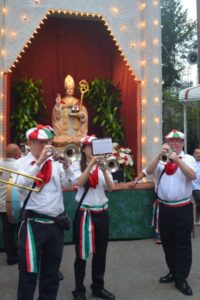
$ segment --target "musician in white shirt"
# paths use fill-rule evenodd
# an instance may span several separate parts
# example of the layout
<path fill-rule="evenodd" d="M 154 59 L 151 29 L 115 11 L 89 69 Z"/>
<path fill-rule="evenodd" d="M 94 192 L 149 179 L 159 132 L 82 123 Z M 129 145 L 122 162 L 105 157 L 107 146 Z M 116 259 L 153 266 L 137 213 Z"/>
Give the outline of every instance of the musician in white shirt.
<path fill-rule="evenodd" d="M 169 273 L 167 275 L 160 278 L 160 283 L 166 283 L 175 281 L 175 287 L 184 294 L 189 296 L 192 295 L 192 290 L 186 280 L 190 271 L 192 260 L 192 255 L 191 234 L 193 226 L 193 210 L 191 198 L 192 194 L 192 182 L 196 177 L 196 164 L 195 160 L 191 155 L 185 154 L 183 150 L 184 142 L 184 135 L 181 131 L 173 130 L 165 137 L 166 143 L 162 146 L 160 154 L 159 152 L 146 168 L 146 174 L 154 174 L 156 178 L 156 190 L 159 203 L 160 219 L 160 232 L 162 244 L 165 255 L 167 265 L 169 269 Z M 168 161 L 164 166 L 161 160 L 162 153 L 167 153 Z"/>
<path fill-rule="evenodd" d="M 62 257 L 64 241 L 64 230 L 55 223 L 54 218 L 64 212 L 63 193 L 62 188 L 67 186 L 74 181 L 73 174 L 68 163 L 61 164 L 61 163 L 52 159 L 51 142 L 54 135 L 53 129 L 49 126 L 38 125 L 38 127 L 29 129 L 26 135 L 31 152 L 17 161 L 17 167 L 18 171 L 40 178 L 44 181 L 44 185 L 39 192 L 31 191 L 28 201 L 24 210 L 19 232 L 19 274 L 18 291 L 17 300 L 33 300 L 37 282 L 38 275 L 39 273 L 39 299 L 55 300 L 59 286 L 58 273 Z M 16 183 L 29 187 L 33 187 L 33 180 L 23 176 L 19 176 Z M 21 193 L 21 198 L 22 206 L 28 192 L 24 189 L 20 189 Z M 36 181 L 34 184 L 38 190 L 40 187 L 40 182 Z"/>

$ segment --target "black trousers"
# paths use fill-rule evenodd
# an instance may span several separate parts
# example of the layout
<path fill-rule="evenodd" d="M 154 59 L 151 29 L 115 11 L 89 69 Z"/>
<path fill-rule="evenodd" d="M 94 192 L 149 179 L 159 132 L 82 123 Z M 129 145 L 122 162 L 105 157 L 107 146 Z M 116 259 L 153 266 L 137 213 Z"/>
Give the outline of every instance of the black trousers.
<path fill-rule="evenodd" d="M 2 221 L 3 239 L 4 245 L 7 258 L 7 263 L 10 264 L 17 262 L 18 257 L 17 248 L 17 225 L 9 222 L 8 217 L 6 212 L 2 212 L 0 213 L 1 223 Z"/>
<path fill-rule="evenodd" d="M 92 280 L 91 289 L 94 291 L 100 289 L 104 287 L 104 276 L 106 265 L 106 256 L 109 234 L 109 214 L 107 210 L 102 211 L 104 212 L 96 213 L 92 213 L 92 221 L 94 226 L 95 236 L 95 246 L 96 252 L 92 258 Z M 75 246 L 76 252 L 76 257 L 74 265 L 75 277 L 75 289 L 74 294 L 81 293 L 85 293 L 86 289 L 85 290 L 84 282 L 86 266 L 86 260 L 80 259 L 79 254 L 79 230 L 81 217 L 83 212 L 79 210 L 75 224 L 76 236 Z"/>
<path fill-rule="evenodd" d="M 26 247 L 25 249 L 26 241 L 27 226 L 26 222 L 21 225 L 18 243 L 19 253 L 19 274 L 18 289 L 18 293 L 17 300 L 33 300 L 37 282 L 38 275 L 39 277 L 39 295 L 38 300 L 55 300 L 56 298 L 59 285 L 58 274 L 63 252 L 64 238 L 64 234 L 62 229 L 55 224 L 44 224 L 32 221 L 31 222 L 32 230 L 35 241 L 37 257 L 38 267 L 39 270 L 38 273 L 31 273 L 27 272 L 26 257 Z"/>
<path fill-rule="evenodd" d="M 184 281 L 188 276 L 191 268 L 192 260 L 192 251 L 191 236 L 193 225 L 193 209 L 192 204 L 176 208 L 170 207 L 160 204 L 160 232 L 161 238 L 166 260 L 166 262 L 170 272 L 172 272 L 175 276 L 175 281 L 178 282 Z"/>

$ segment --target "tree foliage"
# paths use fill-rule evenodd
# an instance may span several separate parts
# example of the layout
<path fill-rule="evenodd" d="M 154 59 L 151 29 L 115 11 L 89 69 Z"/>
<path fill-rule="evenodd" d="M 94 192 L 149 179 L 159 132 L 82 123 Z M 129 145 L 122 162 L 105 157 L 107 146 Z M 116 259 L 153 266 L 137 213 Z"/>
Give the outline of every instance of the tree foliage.
<path fill-rule="evenodd" d="M 164 90 L 163 95 L 163 112 L 164 110 L 163 118 L 163 136 L 164 136 L 173 129 L 184 131 L 183 124 L 183 105 L 179 102 L 178 97 L 177 95 L 173 95 L 170 91 L 166 90 Z M 196 107 L 196 105 L 192 104 L 189 106 L 187 106 L 187 113 L 188 117 L 187 122 L 187 131 L 188 129 L 187 135 L 188 153 L 192 154 L 194 148 L 198 143 L 197 133 L 198 115 L 198 111 Z"/>
<path fill-rule="evenodd" d="M 188 13 L 181 4 L 180 0 L 161 0 L 162 6 L 161 16 L 162 22 L 162 59 L 163 65 L 162 69 L 164 82 L 163 87 L 163 137 L 172 129 L 183 130 L 183 105 L 179 102 L 178 95 L 180 90 L 188 87 L 191 84 L 180 81 L 181 74 L 184 70 L 187 63 L 187 57 L 189 53 L 197 48 L 197 25 L 195 21 L 188 21 Z M 194 146 L 198 143 L 197 132 L 197 125 L 198 113 L 195 105 L 187 108 L 187 130 L 188 152 L 192 153 Z"/>
<path fill-rule="evenodd" d="M 178 99 L 177 95 L 170 94 L 172 93 L 171 92 L 167 90 L 164 90 L 163 93 L 163 134 L 164 136 L 170 131 L 173 129 L 181 130 L 182 132 L 183 128 L 183 109 L 182 105 L 178 100 Z"/>
<path fill-rule="evenodd" d="M 163 88 L 169 88 L 174 85 L 180 80 L 180 74 L 184 69 L 186 62 L 186 58 L 189 53 L 196 48 L 196 33 L 197 27 L 195 21 L 188 21 L 188 16 L 187 9 L 185 10 L 181 4 L 179 0 L 161 0 L 162 8 L 161 12 L 162 32 L 162 60 L 163 66 L 162 70 L 164 83 Z"/>

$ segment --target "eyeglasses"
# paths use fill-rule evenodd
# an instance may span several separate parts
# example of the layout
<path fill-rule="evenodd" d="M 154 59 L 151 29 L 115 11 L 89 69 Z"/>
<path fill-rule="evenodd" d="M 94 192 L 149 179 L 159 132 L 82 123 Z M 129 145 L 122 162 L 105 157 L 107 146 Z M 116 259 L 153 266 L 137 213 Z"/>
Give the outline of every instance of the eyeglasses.
<path fill-rule="evenodd" d="M 173 139 L 169 140 L 168 139 L 167 143 L 170 143 L 173 144 L 171 143 L 175 144 L 179 144 L 183 143 L 183 140 L 174 139 L 172 140 Z"/>

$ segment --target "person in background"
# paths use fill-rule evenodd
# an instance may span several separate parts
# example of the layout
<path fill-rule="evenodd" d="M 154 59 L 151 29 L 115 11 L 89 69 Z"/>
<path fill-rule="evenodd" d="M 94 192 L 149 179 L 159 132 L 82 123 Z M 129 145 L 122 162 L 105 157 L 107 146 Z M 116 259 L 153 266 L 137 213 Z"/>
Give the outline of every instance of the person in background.
<path fill-rule="evenodd" d="M 195 223 L 196 225 L 200 225 L 200 146 L 199 146 L 194 149 L 193 155 L 196 161 L 197 167 L 196 180 L 193 181 L 193 196 L 195 203 Z"/>
<path fill-rule="evenodd" d="M 4 245 L 5 250 L 7 258 L 7 264 L 10 265 L 16 264 L 18 262 L 17 247 L 17 241 L 16 243 L 17 235 L 17 225 L 15 224 L 10 222 L 6 211 L 6 201 L 7 185 L 4 183 L 0 182 L 0 217 L 2 224 L 3 239 Z M 21 152 L 20 148 L 17 144 L 11 143 L 6 146 L 5 154 L 5 158 L 3 158 L 0 162 L 0 167 L 1 167 L 9 169 L 14 170 L 14 164 L 16 160 L 17 159 L 21 157 Z M 7 181 L 9 180 L 10 174 L 9 172 L 3 172 L 1 176 L 0 175 L 0 179 Z"/>
<path fill-rule="evenodd" d="M 74 265 L 75 279 L 75 290 L 72 292 L 75 300 L 86 300 L 86 289 L 84 285 L 84 281 L 87 259 L 90 253 L 93 255 L 92 260 L 92 282 L 91 286 L 92 292 L 92 296 L 95 297 L 110 300 L 115 299 L 115 296 L 104 288 L 104 276 L 106 265 L 106 256 L 109 234 L 109 224 L 108 199 L 105 193 L 105 190 L 112 191 L 113 187 L 113 181 L 111 173 L 105 169 L 103 162 L 92 154 L 92 150 L 91 141 L 97 137 L 93 136 L 85 136 L 82 140 L 80 168 L 76 172 L 77 183 L 78 189 L 76 196 L 76 201 L 79 202 L 88 184 L 89 188 L 78 211 L 77 212 L 74 225 L 75 237 L 75 246 L 76 256 Z"/>
<path fill-rule="evenodd" d="M 19 189 L 22 205 L 28 195 L 28 201 L 22 215 L 22 220 L 19 231 L 18 240 L 18 254 L 19 275 L 17 300 L 33 300 L 39 274 L 39 299 L 48 300 L 55 300 L 58 292 L 59 284 L 58 274 L 63 252 L 64 240 L 64 229 L 57 224 L 56 218 L 64 212 L 63 194 L 62 189 L 71 187 L 74 180 L 72 171 L 68 162 L 61 163 L 52 159 L 52 148 L 51 144 L 55 133 L 50 126 L 39 125 L 35 128 L 29 129 L 26 134 L 30 151 L 27 155 L 17 160 L 16 165 L 17 170 L 31 176 L 36 176 L 43 180 L 43 187 L 38 180 L 33 181 L 33 179 L 22 176 L 18 176 L 17 183 L 27 187 L 33 187 L 40 188 L 39 192 L 34 191 L 30 192 L 25 189 Z"/>
<path fill-rule="evenodd" d="M 160 232 L 163 250 L 164 250 L 166 262 L 169 270 L 168 274 L 160 278 L 159 283 L 164 284 L 171 282 L 175 282 L 175 287 L 185 295 L 190 296 L 193 292 L 186 280 L 190 272 L 192 261 L 192 250 L 191 235 L 193 227 L 193 207 L 191 198 L 192 196 L 192 181 L 196 179 L 196 161 L 191 155 L 185 154 L 183 150 L 184 142 L 184 133 L 173 129 L 170 133 L 165 136 L 166 144 L 162 145 L 160 152 L 156 155 L 146 168 L 146 172 L 148 175 L 152 174 L 156 177 L 157 187 L 157 193 L 160 211 Z M 164 152 L 168 157 L 168 161 L 165 165 L 159 161 Z"/>

